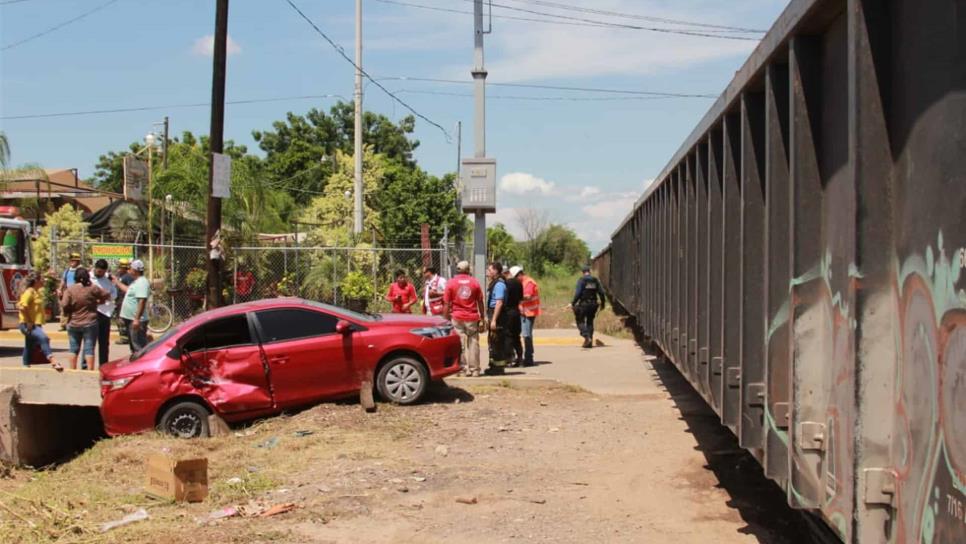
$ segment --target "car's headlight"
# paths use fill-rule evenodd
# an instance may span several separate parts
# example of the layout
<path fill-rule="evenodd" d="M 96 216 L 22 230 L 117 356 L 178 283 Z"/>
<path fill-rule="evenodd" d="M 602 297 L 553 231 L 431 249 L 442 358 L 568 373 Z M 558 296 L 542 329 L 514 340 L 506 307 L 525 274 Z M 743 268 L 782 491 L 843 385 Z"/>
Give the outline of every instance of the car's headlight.
<path fill-rule="evenodd" d="M 446 325 L 441 326 L 427 327 L 413 329 L 409 332 L 427 338 L 443 338 L 450 335 L 452 331 L 452 326 Z"/>
<path fill-rule="evenodd" d="M 102 380 L 101 383 L 102 389 L 109 391 L 114 391 L 122 389 L 128 385 L 136 378 L 141 375 L 140 373 L 131 375 L 111 380 Z"/>

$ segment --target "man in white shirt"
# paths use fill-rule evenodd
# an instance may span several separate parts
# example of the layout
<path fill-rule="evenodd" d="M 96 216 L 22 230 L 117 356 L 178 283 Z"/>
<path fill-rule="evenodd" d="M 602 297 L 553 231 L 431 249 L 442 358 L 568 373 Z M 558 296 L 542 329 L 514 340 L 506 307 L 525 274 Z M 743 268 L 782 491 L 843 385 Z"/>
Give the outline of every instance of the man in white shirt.
<path fill-rule="evenodd" d="M 97 307 L 97 315 L 98 333 L 96 343 L 98 350 L 98 368 L 107 363 L 109 358 L 111 321 L 115 308 L 115 300 L 117 296 L 117 288 L 113 285 L 113 280 L 108 272 L 108 264 L 106 260 L 100 259 L 95 263 L 94 272 L 94 283 L 111 296 L 108 300 Z"/>
<path fill-rule="evenodd" d="M 436 267 L 428 266 L 423 269 L 424 284 L 423 293 L 423 310 L 425 314 L 436 316 L 443 316 L 445 309 L 444 294 L 446 286 L 446 279 L 439 275 Z"/>

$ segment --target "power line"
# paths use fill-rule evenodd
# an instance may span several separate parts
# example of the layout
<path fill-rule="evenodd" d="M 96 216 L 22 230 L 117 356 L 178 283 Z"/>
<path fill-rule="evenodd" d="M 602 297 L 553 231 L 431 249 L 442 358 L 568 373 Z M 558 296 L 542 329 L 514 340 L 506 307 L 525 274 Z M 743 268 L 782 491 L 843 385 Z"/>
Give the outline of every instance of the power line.
<path fill-rule="evenodd" d="M 765 30 L 697 22 L 627 13 L 621 12 L 590 8 L 546 0 L 507 0 L 512 2 L 532 4 L 564 10 L 599 15 L 673 24 L 731 31 L 745 33 L 756 33 L 765 34 Z"/>
<path fill-rule="evenodd" d="M 613 94 L 651 96 L 677 98 L 718 98 L 712 94 L 667 92 L 615 89 L 537 84 L 511 83 L 487 82 L 487 86 L 523 88 L 580 92 L 607 93 Z M 440 83 L 472 85 L 473 81 L 435 78 L 398 76 L 394 77 L 381 77 L 380 80 L 414 81 Z"/>
<path fill-rule="evenodd" d="M 706 31 L 702 32 L 682 29 L 675 29 L 655 27 L 646 27 L 637 25 L 620 23 L 614 23 L 577 17 L 544 12 L 523 8 L 494 3 L 490 2 L 491 6 L 513 11 L 556 18 L 569 21 L 575 21 L 598 24 L 619 28 L 656 32 L 723 39 L 753 41 L 759 41 L 759 38 L 746 37 L 740 36 L 731 36 L 715 34 Z"/>
<path fill-rule="evenodd" d="M 472 11 L 454 9 L 400 1 L 396 0 L 373 0 L 380 3 L 402 6 L 418 8 L 426 10 L 448 13 L 464 14 L 473 15 Z M 503 19 L 530 22 L 576 26 L 605 27 L 610 26 L 605 24 L 594 24 L 574 22 L 569 22 L 513 16 L 509 15 L 495 15 L 492 17 Z"/>
<path fill-rule="evenodd" d="M 25 2 L 30 0 L 3 0 L 5 1 L 0 1 L 0 6 L 19 3 Z"/>
<path fill-rule="evenodd" d="M 443 127 L 417 111 L 408 104 L 397 97 L 377 81 L 372 78 L 368 73 L 359 66 L 347 55 L 342 47 L 337 44 L 327 35 L 303 12 L 294 4 L 292 0 L 283 0 L 303 18 L 319 35 L 333 47 L 338 54 L 355 68 L 367 79 L 374 84 L 394 100 L 416 116 L 439 129 L 444 135 L 447 141 L 450 142 L 451 138 L 447 130 Z"/>
<path fill-rule="evenodd" d="M 20 40 L 3 46 L 0 51 L 5 51 L 49 34 L 87 17 L 119 1 L 120 0 L 109 0 L 92 9 L 38 33 Z"/>
<path fill-rule="evenodd" d="M 543 12 L 499 4 L 489 4 L 494 7 L 552 18 L 553 19 L 539 19 L 500 14 L 492 15 L 493 18 L 573 26 L 583 26 L 605 28 L 617 28 L 701 37 L 735 40 L 758 41 L 758 38 L 718 34 L 711 30 L 699 31 L 680 29 L 644 26 L 595 20 Z M 414 3 L 397 0 L 374 0 L 380 3 L 411 7 L 434 11 L 464 14 L 472 14 L 473 12 Z"/>
<path fill-rule="evenodd" d="M 504 100 L 539 101 L 599 101 L 603 102 L 612 101 L 633 101 L 670 99 L 674 97 L 660 96 L 628 96 L 606 97 L 591 97 L 541 96 L 499 95 L 487 95 L 487 99 Z M 452 92 L 410 89 L 398 89 L 393 92 L 400 93 L 434 95 L 472 98 L 475 95 L 468 93 L 456 93 Z"/>
<path fill-rule="evenodd" d="M 5 116 L 0 116 L 0 120 L 10 120 L 67 117 L 76 116 L 120 113 L 187 108 L 209 107 L 211 102 L 196 103 L 150 106 L 146 106 L 110 109 L 93 110 L 36 114 Z M 322 95 L 307 95 L 271 98 L 228 101 L 225 104 L 234 105 L 245 105 L 250 104 L 328 98 L 338 98 L 348 101 L 346 97 L 335 94 L 324 94 Z"/>

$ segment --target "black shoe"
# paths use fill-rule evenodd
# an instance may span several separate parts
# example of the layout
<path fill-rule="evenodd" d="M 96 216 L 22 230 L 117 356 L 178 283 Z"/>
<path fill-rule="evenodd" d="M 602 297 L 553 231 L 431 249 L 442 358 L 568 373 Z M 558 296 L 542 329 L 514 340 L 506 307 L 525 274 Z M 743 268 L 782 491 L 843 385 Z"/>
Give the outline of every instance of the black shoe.
<path fill-rule="evenodd" d="M 536 366 L 536 363 L 531 361 L 532 362 L 526 362 L 522 363 L 521 367 L 532 367 Z"/>
<path fill-rule="evenodd" d="M 501 366 L 489 366 L 484 372 L 485 375 L 492 376 L 497 376 L 504 375 L 504 368 Z"/>
<path fill-rule="evenodd" d="M 591 348 L 592 346 L 592 342 L 589 338 L 585 338 L 584 342 L 582 346 L 584 348 Z"/>

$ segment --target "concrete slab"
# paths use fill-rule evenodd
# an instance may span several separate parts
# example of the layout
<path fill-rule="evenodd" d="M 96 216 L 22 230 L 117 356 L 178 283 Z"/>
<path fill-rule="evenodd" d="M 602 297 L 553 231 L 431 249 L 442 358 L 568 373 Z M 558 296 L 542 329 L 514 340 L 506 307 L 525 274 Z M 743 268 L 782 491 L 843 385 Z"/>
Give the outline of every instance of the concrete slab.
<path fill-rule="evenodd" d="M 19 404 L 79 406 L 99 407 L 101 402 L 100 393 L 100 377 L 98 371 L 66 370 L 59 372 L 49 368 L 0 367 L 0 385 L 16 386 Z"/>

